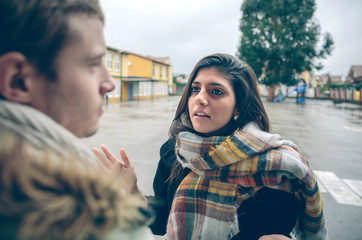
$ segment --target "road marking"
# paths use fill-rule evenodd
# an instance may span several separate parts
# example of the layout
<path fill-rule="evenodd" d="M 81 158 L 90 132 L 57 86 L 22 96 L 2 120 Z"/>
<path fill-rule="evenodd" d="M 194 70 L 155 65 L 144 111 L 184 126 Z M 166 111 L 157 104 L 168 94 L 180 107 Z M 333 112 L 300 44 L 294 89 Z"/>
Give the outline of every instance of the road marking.
<path fill-rule="evenodd" d="M 344 182 L 357 194 L 362 198 L 362 181 L 346 179 L 343 179 Z"/>
<path fill-rule="evenodd" d="M 343 128 L 349 131 L 358 132 L 362 132 L 362 128 L 358 126 L 342 126 Z"/>
<path fill-rule="evenodd" d="M 338 203 L 343 204 L 358 206 L 362 206 L 362 201 L 360 197 L 356 194 L 341 180 L 332 172 L 322 171 L 313 171 L 319 180 L 321 182 L 322 182 L 325 187 Z"/>
<path fill-rule="evenodd" d="M 319 191 L 323 193 L 326 193 L 327 191 L 323 184 L 321 182 L 318 178 L 317 176 L 316 180 L 317 179 Z"/>

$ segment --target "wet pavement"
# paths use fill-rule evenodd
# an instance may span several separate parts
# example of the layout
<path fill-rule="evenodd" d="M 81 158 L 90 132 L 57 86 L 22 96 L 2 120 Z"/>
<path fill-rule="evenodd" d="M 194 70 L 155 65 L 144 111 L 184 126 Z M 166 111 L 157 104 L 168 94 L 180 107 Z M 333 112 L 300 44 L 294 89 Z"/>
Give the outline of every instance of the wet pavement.
<path fill-rule="evenodd" d="M 362 239 L 360 232 L 362 224 L 362 106 L 354 104 L 335 104 L 331 101 L 325 100 L 307 100 L 305 105 L 295 104 L 295 99 L 288 99 L 279 103 L 264 102 L 272 127 L 272 132 L 280 134 L 283 138 L 291 140 L 297 144 L 302 154 L 308 159 L 313 170 L 317 172 L 321 180 L 320 184 L 323 190 L 324 207 L 330 239 L 341 239 L 358 240 Z M 169 127 L 177 107 L 180 97 L 174 96 L 151 100 L 111 103 L 107 105 L 100 123 L 100 129 L 98 134 L 84 141 L 91 147 L 103 144 L 109 147 L 111 151 L 118 154 L 121 147 L 125 148 L 136 169 L 140 189 L 145 195 L 152 194 L 152 182 L 159 158 L 159 151 L 161 144 L 167 140 Z"/>

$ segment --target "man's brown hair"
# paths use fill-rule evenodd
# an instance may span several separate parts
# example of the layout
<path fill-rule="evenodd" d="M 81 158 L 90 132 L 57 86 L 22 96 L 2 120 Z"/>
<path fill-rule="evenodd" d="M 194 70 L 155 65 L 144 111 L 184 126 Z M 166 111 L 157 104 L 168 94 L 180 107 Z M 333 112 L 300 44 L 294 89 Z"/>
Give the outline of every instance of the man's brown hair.
<path fill-rule="evenodd" d="M 45 75 L 47 79 L 52 80 L 56 79 L 56 58 L 61 49 L 71 40 L 72 36 L 69 24 L 69 17 L 80 14 L 97 17 L 104 23 L 104 16 L 99 4 L 98 0 L 7 0 L 0 0 L 0 55 L 10 52 L 19 52 L 26 56 L 28 61 L 34 65 L 40 73 Z"/>

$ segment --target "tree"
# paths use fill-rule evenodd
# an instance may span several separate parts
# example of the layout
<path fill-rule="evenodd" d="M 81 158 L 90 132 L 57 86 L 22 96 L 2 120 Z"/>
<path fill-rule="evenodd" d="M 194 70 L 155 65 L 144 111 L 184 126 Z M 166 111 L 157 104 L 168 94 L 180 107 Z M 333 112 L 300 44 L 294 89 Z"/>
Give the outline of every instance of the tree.
<path fill-rule="evenodd" d="M 277 84 L 282 83 L 288 86 L 295 85 L 297 81 L 296 75 L 305 70 L 321 69 L 324 66 L 316 60 L 326 57 L 332 53 L 334 43 L 330 34 L 325 32 L 322 45 L 318 47 L 320 40 L 320 25 L 313 16 L 316 8 L 314 0 L 244 0 L 241 7 L 242 15 L 240 29 L 242 33 L 241 42 L 237 54 L 240 59 L 249 63 L 263 84 L 269 86 L 268 100 L 272 101 L 274 98 L 274 89 Z"/>

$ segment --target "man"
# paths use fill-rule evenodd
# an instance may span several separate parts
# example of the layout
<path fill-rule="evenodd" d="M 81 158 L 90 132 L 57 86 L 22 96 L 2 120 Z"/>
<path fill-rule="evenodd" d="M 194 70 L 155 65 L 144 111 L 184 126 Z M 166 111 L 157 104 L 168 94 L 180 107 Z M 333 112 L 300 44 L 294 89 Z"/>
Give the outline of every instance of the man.
<path fill-rule="evenodd" d="M 131 239 L 149 239 L 150 235 L 148 229 L 144 227 L 150 219 L 142 197 L 131 194 L 126 186 L 128 179 L 119 179 L 118 175 L 97 164 L 89 150 L 81 144 L 78 138 L 90 136 L 97 131 L 105 102 L 105 94 L 113 90 L 115 85 L 104 64 L 104 57 L 106 48 L 103 32 L 104 17 L 97 0 L 0 0 L 0 179 L 0 236 L 9 239 L 103 239 L 111 232 L 110 236 L 121 236 Z M 124 233 L 130 231 L 131 236 Z"/>

